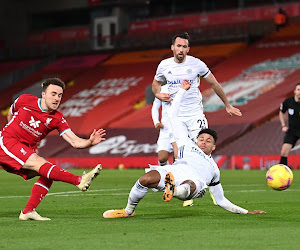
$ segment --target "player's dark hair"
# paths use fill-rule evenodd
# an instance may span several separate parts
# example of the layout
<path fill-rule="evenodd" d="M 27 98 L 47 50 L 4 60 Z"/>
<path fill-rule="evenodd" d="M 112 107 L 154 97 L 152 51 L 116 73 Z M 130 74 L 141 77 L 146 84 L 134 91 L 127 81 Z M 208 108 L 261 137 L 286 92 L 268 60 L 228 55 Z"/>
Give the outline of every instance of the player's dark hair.
<path fill-rule="evenodd" d="M 201 130 L 198 134 L 197 138 L 202 134 L 206 133 L 207 134 L 211 135 L 214 139 L 215 143 L 217 142 L 218 138 L 217 132 L 215 130 L 208 128 Z"/>
<path fill-rule="evenodd" d="M 61 79 L 57 78 L 49 78 L 45 79 L 42 83 L 43 92 L 44 90 L 45 92 L 47 88 L 50 84 L 60 86 L 64 91 L 65 87 L 65 84 Z"/>
<path fill-rule="evenodd" d="M 296 84 L 295 88 L 298 86 L 300 86 L 300 82 Z"/>
<path fill-rule="evenodd" d="M 176 44 L 175 43 L 176 38 L 179 38 L 177 37 L 188 40 L 188 46 L 190 43 L 190 37 L 188 33 L 186 32 L 178 34 L 176 34 L 172 39 L 172 45 Z"/>

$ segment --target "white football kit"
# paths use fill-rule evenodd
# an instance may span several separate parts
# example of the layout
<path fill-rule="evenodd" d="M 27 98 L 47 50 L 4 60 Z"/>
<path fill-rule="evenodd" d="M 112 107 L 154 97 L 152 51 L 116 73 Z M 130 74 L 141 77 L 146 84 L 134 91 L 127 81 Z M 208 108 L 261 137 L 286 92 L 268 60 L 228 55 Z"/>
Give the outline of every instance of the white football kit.
<path fill-rule="evenodd" d="M 181 88 L 180 88 L 176 96 L 173 101 L 170 112 L 171 117 L 170 122 L 178 148 L 178 160 L 173 165 L 159 166 L 150 166 L 150 170 L 156 170 L 161 174 L 161 179 L 157 189 L 162 190 L 164 189 L 164 179 L 167 172 L 171 172 L 174 176 L 176 186 L 179 186 L 183 182 L 187 180 L 193 181 L 196 185 L 196 190 L 193 195 L 192 199 L 194 198 L 201 197 L 201 190 L 208 187 L 211 194 L 212 194 L 215 204 L 231 212 L 245 214 L 249 212 L 247 210 L 235 205 L 225 198 L 223 189 L 220 183 L 220 172 L 218 167 L 211 155 L 209 156 L 202 151 L 195 142 L 191 140 L 185 132 L 182 123 L 177 116 L 181 101 L 183 100 L 188 92 Z"/>
<path fill-rule="evenodd" d="M 163 60 L 159 64 L 156 72 L 155 79 L 160 82 L 166 82 L 168 87 L 168 92 L 173 100 L 175 96 L 179 89 L 180 85 L 184 79 L 188 79 L 192 85 L 188 92 L 183 99 L 180 105 L 178 116 L 180 120 L 184 123 L 186 131 L 188 131 L 190 137 L 193 138 L 197 137 L 199 131 L 203 129 L 208 127 L 207 121 L 203 112 L 202 95 L 199 89 L 200 83 L 200 77 L 207 77 L 211 73 L 209 69 L 204 62 L 199 59 L 192 56 L 187 55 L 185 62 L 181 63 L 177 63 L 174 61 L 174 57 Z"/>

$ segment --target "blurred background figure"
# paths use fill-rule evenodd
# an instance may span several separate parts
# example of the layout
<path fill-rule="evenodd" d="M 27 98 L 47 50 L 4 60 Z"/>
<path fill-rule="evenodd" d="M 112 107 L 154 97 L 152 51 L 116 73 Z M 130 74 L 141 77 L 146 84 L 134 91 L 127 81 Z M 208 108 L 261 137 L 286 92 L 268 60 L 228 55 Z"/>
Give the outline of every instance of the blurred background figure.
<path fill-rule="evenodd" d="M 286 26 L 287 22 L 287 15 L 283 9 L 279 8 L 278 12 L 275 16 L 274 19 L 274 23 L 276 27 L 276 30 L 279 31 L 282 27 Z"/>

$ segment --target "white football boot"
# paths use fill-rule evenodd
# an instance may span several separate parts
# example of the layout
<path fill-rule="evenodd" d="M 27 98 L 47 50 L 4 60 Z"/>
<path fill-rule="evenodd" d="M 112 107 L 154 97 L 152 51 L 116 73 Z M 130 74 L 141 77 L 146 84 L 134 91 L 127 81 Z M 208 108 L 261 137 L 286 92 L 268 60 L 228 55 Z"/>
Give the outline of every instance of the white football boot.
<path fill-rule="evenodd" d="M 82 191 L 87 191 L 89 188 L 93 179 L 97 177 L 99 175 L 102 168 L 101 163 L 94 168 L 94 169 L 87 173 L 84 173 L 82 177 L 82 179 L 79 185 L 76 186 Z"/>
<path fill-rule="evenodd" d="M 40 216 L 35 210 L 32 211 L 25 214 L 24 215 L 22 210 L 19 217 L 19 220 L 29 220 L 46 221 L 50 221 L 51 219 L 49 218 Z"/>

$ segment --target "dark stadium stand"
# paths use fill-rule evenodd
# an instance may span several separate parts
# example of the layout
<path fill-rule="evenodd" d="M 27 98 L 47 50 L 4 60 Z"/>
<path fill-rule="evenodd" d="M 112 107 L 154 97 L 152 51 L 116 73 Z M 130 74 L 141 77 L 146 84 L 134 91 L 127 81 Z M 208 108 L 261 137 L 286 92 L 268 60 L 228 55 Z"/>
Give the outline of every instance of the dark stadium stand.
<path fill-rule="evenodd" d="M 39 59 L 32 59 L 30 60 L 13 61 L 9 62 L 0 62 L 0 77 L 4 75 L 12 72 L 18 69 L 20 69 L 32 64 L 33 64 L 39 61 Z"/>
<path fill-rule="evenodd" d="M 269 155 L 275 155 L 279 153 L 282 145 L 284 134 L 281 130 L 281 125 L 279 121 L 278 116 L 256 128 L 250 131 L 242 137 L 227 144 L 229 145 L 215 152 L 218 154 L 225 155 L 258 155 L 262 154 Z M 300 148 L 299 143 L 295 147 L 295 149 L 291 151 L 290 155 L 300 155 Z"/>

